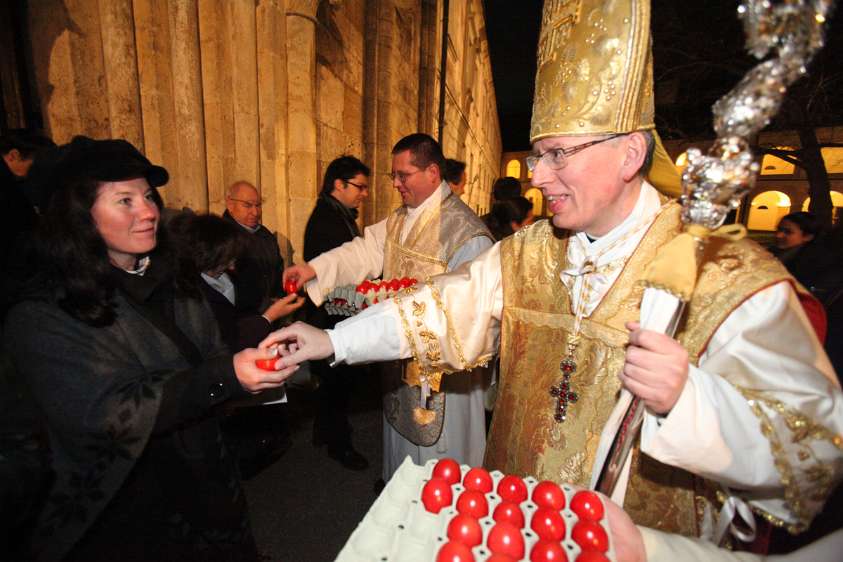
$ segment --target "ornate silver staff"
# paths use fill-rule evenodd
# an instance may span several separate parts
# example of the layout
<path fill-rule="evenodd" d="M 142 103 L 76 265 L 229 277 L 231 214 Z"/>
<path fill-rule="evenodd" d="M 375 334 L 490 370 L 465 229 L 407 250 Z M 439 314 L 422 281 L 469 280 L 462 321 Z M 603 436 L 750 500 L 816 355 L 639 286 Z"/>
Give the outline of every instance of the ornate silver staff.
<path fill-rule="evenodd" d="M 684 231 L 661 249 L 644 276 L 645 289 L 641 307 L 641 327 L 674 336 L 686 304 L 692 297 L 707 238 L 714 236 L 739 237 L 746 233 L 742 226 L 721 227 L 727 215 L 753 187 L 759 167 L 749 147 L 748 139 L 762 129 L 778 111 L 788 86 L 804 74 L 806 64 L 823 44 L 823 25 L 833 5 L 832 0 L 785 0 L 775 3 L 770 0 L 748 0 L 738 6 L 738 15 L 743 23 L 747 50 L 758 59 L 764 58 L 773 49 L 777 56 L 754 66 L 734 89 L 713 105 L 714 123 L 717 138 L 705 156 L 697 149 L 688 149 L 688 165 L 682 176 L 683 194 L 681 198 Z M 634 396 L 617 431 L 594 488 L 611 497 L 642 424 L 644 408 L 640 398 Z"/>

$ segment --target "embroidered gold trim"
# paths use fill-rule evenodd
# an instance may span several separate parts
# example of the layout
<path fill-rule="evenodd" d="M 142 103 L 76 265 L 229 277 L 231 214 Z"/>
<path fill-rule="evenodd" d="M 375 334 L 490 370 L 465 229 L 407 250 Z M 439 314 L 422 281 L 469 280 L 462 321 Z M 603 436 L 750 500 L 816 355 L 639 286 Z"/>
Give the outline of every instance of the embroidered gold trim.
<path fill-rule="evenodd" d="M 461 365 L 467 365 L 462 346 L 455 334 L 451 317 L 449 313 L 445 307 L 438 290 L 429 280 L 425 281 L 428 285 L 437 307 L 441 310 L 445 317 L 446 321 L 446 326 L 448 337 L 456 352 Z"/>
<path fill-rule="evenodd" d="M 744 396 L 754 414 L 760 421 L 762 434 L 768 439 L 775 466 L 780 476 L 780 480 L 785 489 L 785 505 L 800 522 L 793 524 L 789 524 L 762 510 L 754 508 L 760 515 L 773 524 L 787 529 L 793 535 L 805 530 L 815 515 L 805 504 L 804 499 L 821 499 L 827 497 L 834 482 L 834 472 L 831 467 L 819 462 L 807 440 L 817 440 L 826 441 L 843 451 L 843 439 L 832 431 L 792 408 L 788 408 L 781 402 L 768 397 L 761 392 L 736 385 L 736 389 Z M 788 459 L 788 454 L 779 436 L 776 432 L 771 419 L 762 407 L 762 404 L 779 414 L 791 432 L 791 443 L 800 448 L 798 457 L 804 462 L 813 459 L 815 464 L 802 470 L 807 478 L 797 478 L 794 473 L 794 469 Z M 804 489 L 799 488 L 800 481 L 805 483 Z"/>

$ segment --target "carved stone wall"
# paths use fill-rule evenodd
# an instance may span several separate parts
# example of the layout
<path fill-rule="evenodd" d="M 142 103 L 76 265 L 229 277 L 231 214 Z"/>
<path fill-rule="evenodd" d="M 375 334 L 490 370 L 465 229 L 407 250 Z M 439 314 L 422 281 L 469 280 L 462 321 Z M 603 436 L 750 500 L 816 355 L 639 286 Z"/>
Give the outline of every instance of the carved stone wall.
<path fill-rule="evenodd" d="M 313 206 L 327 162 L 344 153 L 358 156 L 373 169 L 372 189 L 360 220 L 365 226 L 383 218 L 401 202 L 389 180 L 392 145 L 405 134 L 420 130 L 437 137 L 443 0 L 108 0 L 30 0 L 28 30 L 39 99 L 47 132 L 60 144 L 81 133 L 97 138 L 122 137 L 139 146 L 151 160 L 168 168 L 172 181 L 161 191 L 168 206 L 222 212 L 226 187 L 238 179 L 255 183 L 264 198 L 264 223 L 278 234 L 287 258 L 301 247 L 305 223 Z M 469 182 L 464 199 L 481 213 L 488 208 L 490 186 L 497 174 L 501 145 L 481 0 L 451 0 L 449 14 L 446 107 L 442 136 L 445 155 L 467 161 Z M 10 56 L 0 55 L 5 69 Z"/>

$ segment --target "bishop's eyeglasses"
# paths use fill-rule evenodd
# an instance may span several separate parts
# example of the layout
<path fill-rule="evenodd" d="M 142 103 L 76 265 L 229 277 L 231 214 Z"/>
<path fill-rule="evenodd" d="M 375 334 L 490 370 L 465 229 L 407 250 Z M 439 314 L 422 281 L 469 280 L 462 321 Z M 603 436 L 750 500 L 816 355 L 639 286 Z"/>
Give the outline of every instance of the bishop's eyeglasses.
<path fill-rule="evenodd" d="M 540 161 L 553 170 L 558 170 L 564 168 L 567 164 L 568 158 L 581 151 L 593 146 L 624 135 L 627 133 L 615 133 L 603 138 L 570 147 L 553 148 L 541 154 L 527 156 L 525 160 L 529 171 L 533 172 Z"/>

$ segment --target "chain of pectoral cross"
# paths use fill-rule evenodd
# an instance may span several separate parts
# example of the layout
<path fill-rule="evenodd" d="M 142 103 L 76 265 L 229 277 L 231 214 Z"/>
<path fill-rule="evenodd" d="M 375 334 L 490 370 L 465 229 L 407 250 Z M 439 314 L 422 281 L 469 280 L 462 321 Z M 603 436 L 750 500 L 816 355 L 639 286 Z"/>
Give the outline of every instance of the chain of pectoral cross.
<path fill-rule="evenodd" d="M 589 275 L 596 273 L 606 273 L 612 270 L 617 265 L 625 262 L 626 258 L 619 259 L 602 265 L 598 265 L 599 260 L 606 254 L 639 233 L 641 229 L 649 225 L 668 205 L 661 206 L 655 214 L 639 221 L 623 236 L 619 238 L 595 255 L 584 262 L 579 271 L 582 279 L 575 304 L 575 319 L 572 331 L 568 334 L 566 342 L 566 355 L 560 362 L 559 367 L 562 377 L 558 384 L 551 386 L 549 390 L 550 395 L 555 401 L 554 421 L 561 423 L 567 419 L 569 405 L 578 402 L 579 394 L 572 389 L 571 377 L 577 371 L 577 364 L 574 355 L 579 344 L 581 324 L 585 316 L 588 296 L 590 290 Z"/>

